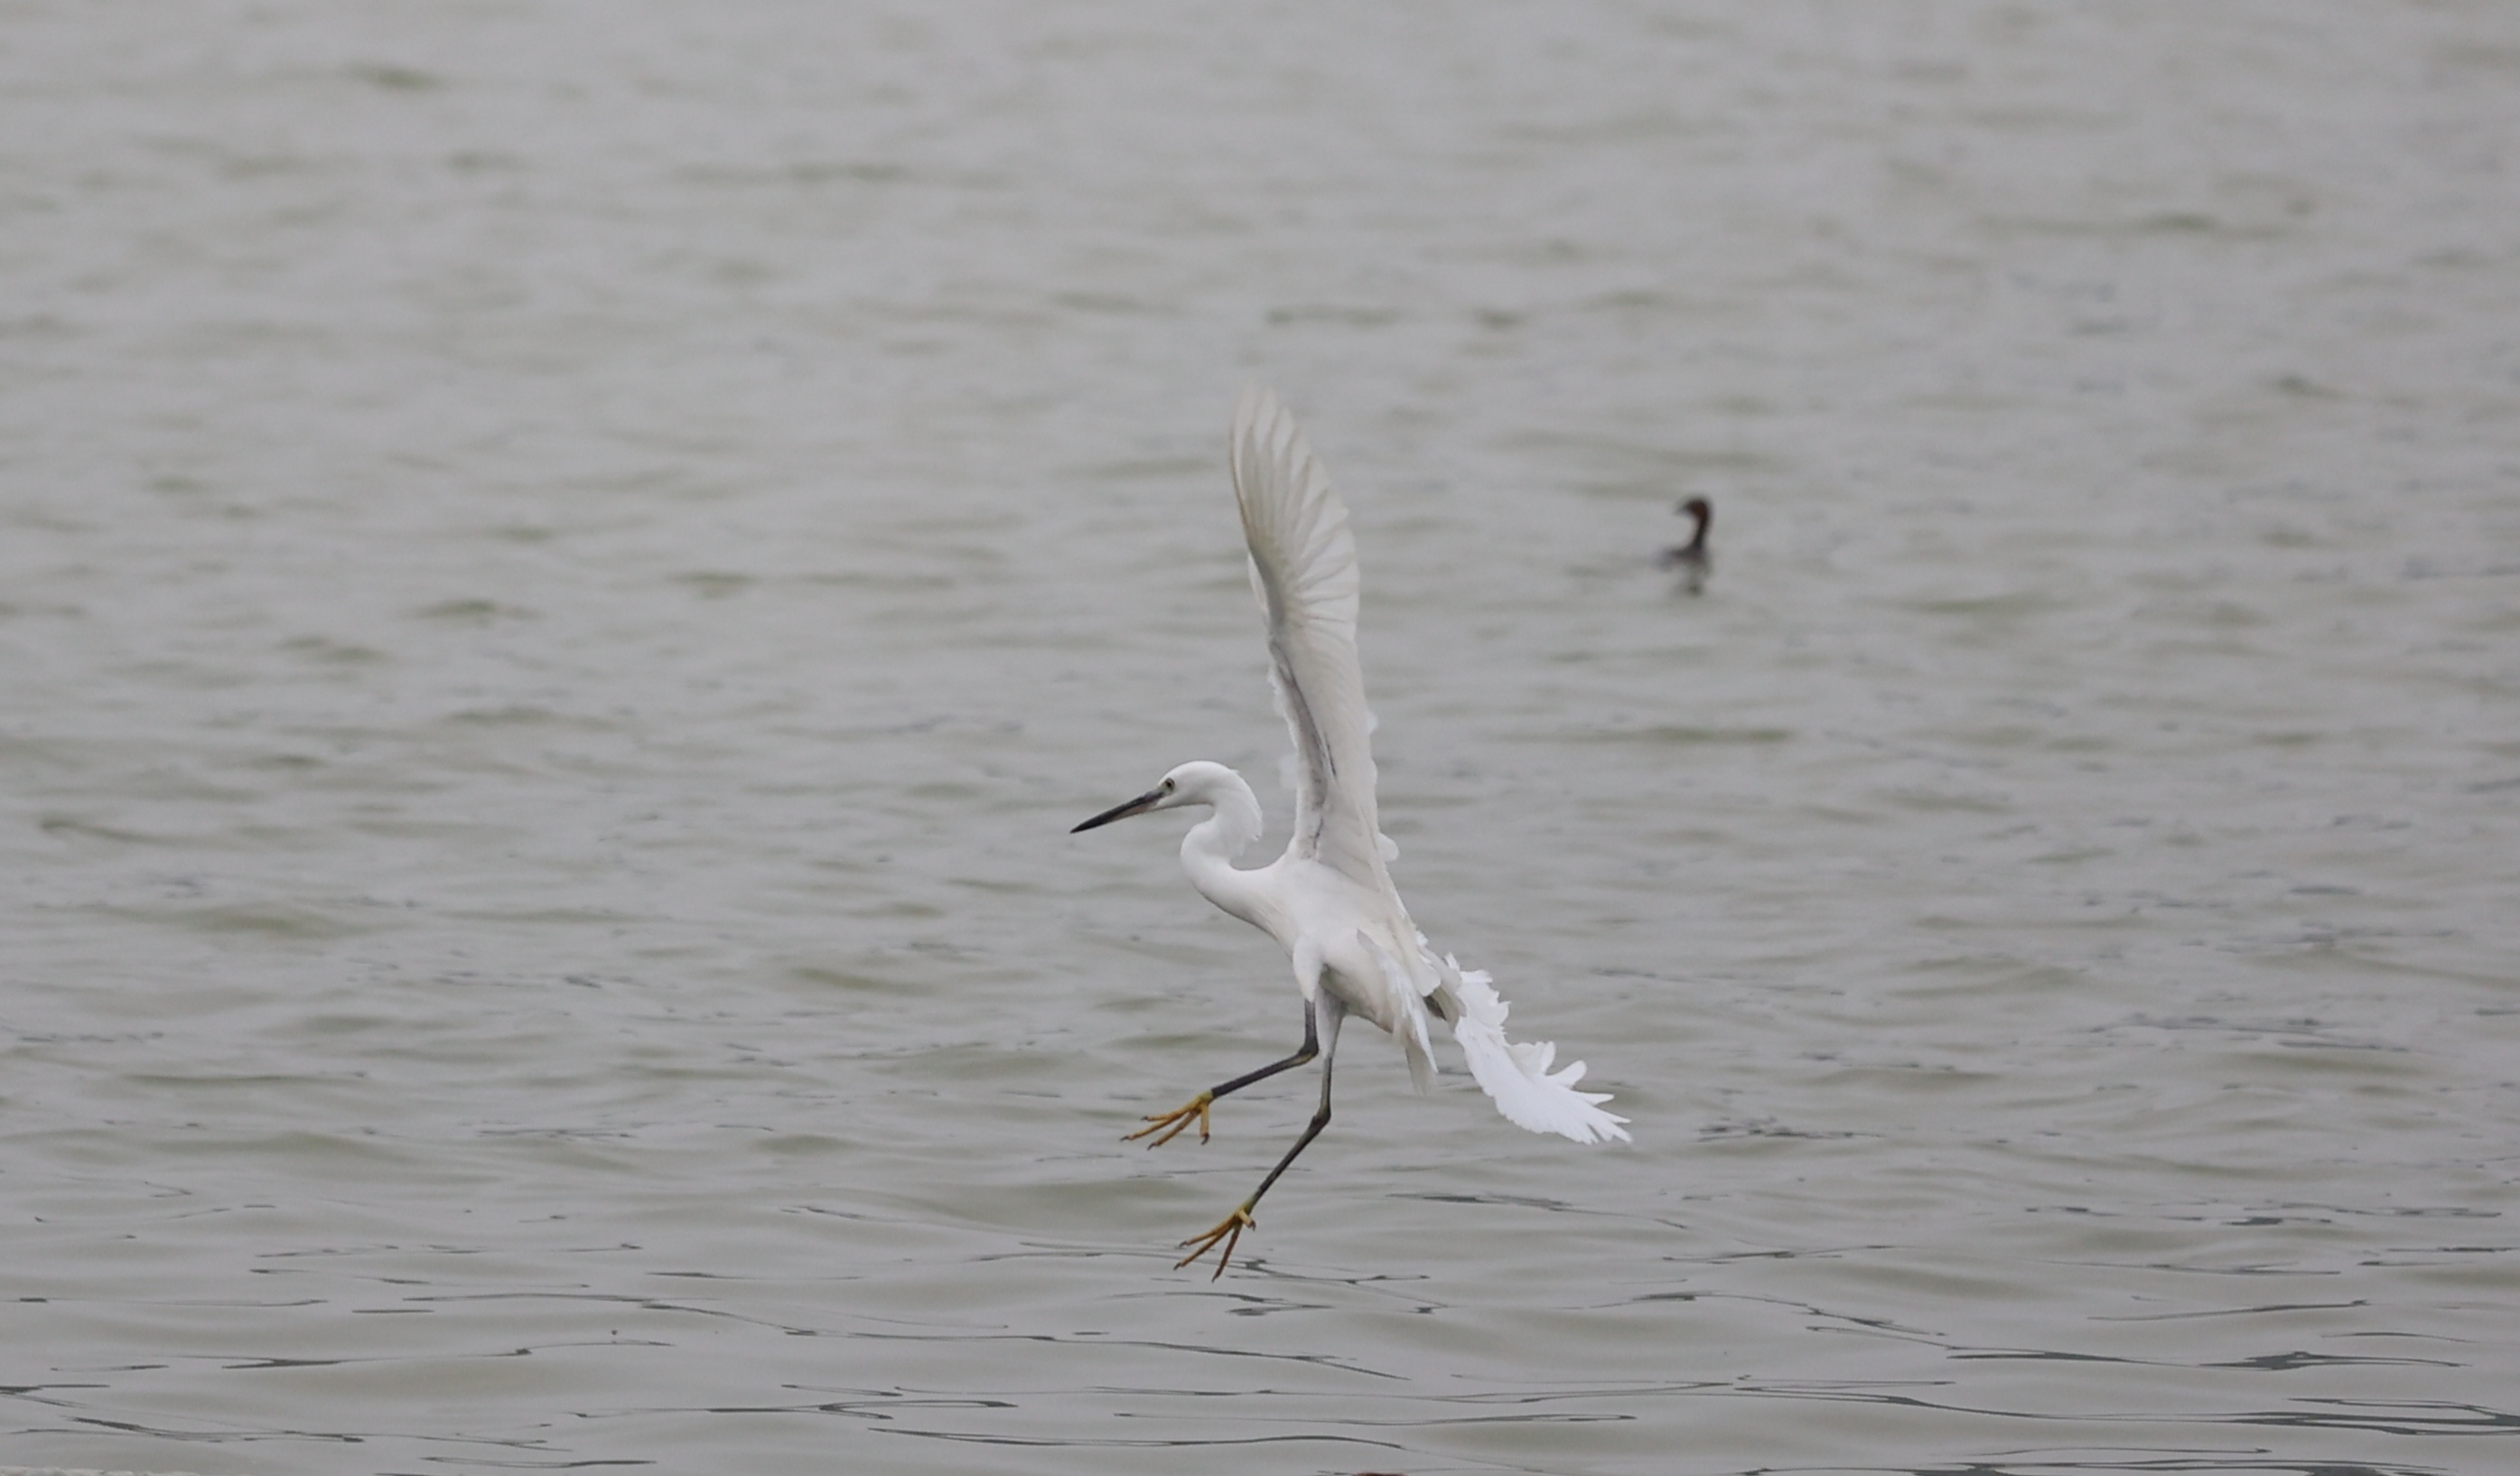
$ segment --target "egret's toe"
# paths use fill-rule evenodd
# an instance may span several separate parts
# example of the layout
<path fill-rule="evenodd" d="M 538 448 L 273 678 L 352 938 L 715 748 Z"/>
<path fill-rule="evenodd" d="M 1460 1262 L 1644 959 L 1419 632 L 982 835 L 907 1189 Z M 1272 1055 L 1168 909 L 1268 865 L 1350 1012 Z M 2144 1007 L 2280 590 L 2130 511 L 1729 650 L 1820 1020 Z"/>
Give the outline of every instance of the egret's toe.
<path fill-rule="evenodd" d="M 1257 1227 L 1251 1212 L 1252 1204 L 1247 1201 L 1209 1230 L 1183 1242 L 1184 1246 L 1194 1247 L 1188 1256 L 1176 1264 L 1176 1269 L 1183 1269 L 1197 1261 L 1222 1242 L 1222 1249 L 1211 1280 L 1221 1277 L 1244 1229 Z"/>
<path fill-rule="evenodd" d="M 1150 1114 L 1145 1120 L 1150 1125 L 1126 1136 L 1123 1141 L 1131 1141 L 1160 1133 L 1147 1145 L 1150 1148 L 1162 1145 L 1178 1136 L 1195 1119 L 1202 1144 L 1208 1141 L 1210 1134 L 1210 1109 L 1215 1096 L 1211 1091 L 1204 1091 L 1183 1106 L 1165 1114 Z"/>

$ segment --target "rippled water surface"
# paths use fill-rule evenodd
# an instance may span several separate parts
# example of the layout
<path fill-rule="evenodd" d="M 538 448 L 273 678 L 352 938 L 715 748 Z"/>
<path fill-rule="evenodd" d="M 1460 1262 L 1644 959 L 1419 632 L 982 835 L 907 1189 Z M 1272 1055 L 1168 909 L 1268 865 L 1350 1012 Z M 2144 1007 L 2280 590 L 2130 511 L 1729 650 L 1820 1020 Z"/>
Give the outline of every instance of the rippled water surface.
<path fill-rule="evenodd" d="M 2490 3 L 970 6 L 246 3 L 136 8 L 12 0 L 0 25 L 0 1462 L 262 1476 L 629 1466 L 677 1472 L 2492 1473 L 2520 1456 L 2520 9 Z M 1416 916 L 1619 1098 L 1636 1145 L 1593 1150 L 1512 1130 L 1456 1070 L 1418 1099 L 1387 1040 L 1349 1033 L 1338 1114 L 1220 1281 L 1171 1268 L 1175 1244 L 1242 1195 L 1311 1110 L 1306 1075 L 1225 1102 L 1210 1144 L 1123 1145 L 1137 1117 L 1287 1051 L 1301 1022 L 1281 956 L 1189 891 L 1165 822 L 1066 832 L 1193 756 L 1249 771 L 1283 825 L 1280 752 L 1221 456 L 1233 397 L 1253 380 L 1284 393 L 1355 507 L 1386 819 Z M 1687 494 L 1715 500 L 1717 570 L 1695 599 L 1651 565 Z"/>

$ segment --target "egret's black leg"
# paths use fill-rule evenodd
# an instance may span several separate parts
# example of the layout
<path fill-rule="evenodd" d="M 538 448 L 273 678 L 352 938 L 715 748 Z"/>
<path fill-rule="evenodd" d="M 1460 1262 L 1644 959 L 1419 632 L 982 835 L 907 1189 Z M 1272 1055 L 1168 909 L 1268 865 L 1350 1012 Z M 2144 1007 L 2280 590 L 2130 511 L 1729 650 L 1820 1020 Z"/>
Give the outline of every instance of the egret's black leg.
<path fill-rule="evenodd" d="M 1130 1141 L 1160 1133 L 1148 1147 L 1160 1146 L 1184 1131 L 1194 1117 L 1197 1123 L 1202 1143 L 1209 1139 L 1209 1112 L 1213 1100 L 1283 1071 L 1308 1063 L 1319 1053 L 1315 1004 L 1306 1002 L 1304 1043 L 1293 1054 L 1199 1094 L 1185 1105 L 1168 1113 L 1149 1115 L 1145 1120 L 1150 1125 L 1123 1138 Z"/>
<path fill-rule="evenodd" d="M 1223 1243 L 1213 1279 L 1221 1276 L 1243 1230 L 1257 1225 L 1252 1212 L 1261 1198 L 1331 1120 L 1332 1073 L 1336 1039 L 1345 1010 L 1335 997 L 1325 993 L 1319 997 L 1319 1011 L 1326 1019 L 1321 1042 L 1324 1070 L 1320 1105 L 1305 1131 L 1248 1198 L 1210 1230 L 1182 1243 L 1192 1250 L 1175 1268 L 1187 1267 Z M 1311 1018 L 1308 1014 L 1308 1046 L 1312 1044 L 1310 1037 Z"/>

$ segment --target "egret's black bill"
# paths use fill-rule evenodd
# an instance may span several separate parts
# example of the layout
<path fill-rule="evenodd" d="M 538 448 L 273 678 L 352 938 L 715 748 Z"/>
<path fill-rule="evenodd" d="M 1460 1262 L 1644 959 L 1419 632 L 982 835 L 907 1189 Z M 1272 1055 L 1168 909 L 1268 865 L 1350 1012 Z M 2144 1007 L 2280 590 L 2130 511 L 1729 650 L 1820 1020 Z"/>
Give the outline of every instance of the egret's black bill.
<path fill-rule="evenodd" d="M 1105 811 L 1074 827 L 1070 833 L 1078 833 L 1095 828 L 1148 810 L 1164 797 L 1164 789 L 1158 788 Z"/>

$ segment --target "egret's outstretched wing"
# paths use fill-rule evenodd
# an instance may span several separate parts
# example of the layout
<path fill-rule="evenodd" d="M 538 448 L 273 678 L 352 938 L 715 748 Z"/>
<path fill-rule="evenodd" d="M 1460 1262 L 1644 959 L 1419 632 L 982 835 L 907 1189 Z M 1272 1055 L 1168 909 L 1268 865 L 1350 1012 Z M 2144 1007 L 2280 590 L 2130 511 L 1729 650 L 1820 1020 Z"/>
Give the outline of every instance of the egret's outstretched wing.
<path fill-rule="evenodd" d="M 1231 469 L 1248 550 L 1254 590 L 1266 618 L 1277 700 L 1289 726 L 1296 756 L 1296 822 L 1288 852 L 1328 865 L 1376 892 L 1390 892 L 1378 826 L 1368 712 L 1355 639 L 1360 578 L 1345 508 L 1292 419 L 1267 390 L 1248 389 L 1240 402 L 1231 441 Z"/>

